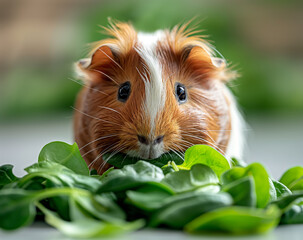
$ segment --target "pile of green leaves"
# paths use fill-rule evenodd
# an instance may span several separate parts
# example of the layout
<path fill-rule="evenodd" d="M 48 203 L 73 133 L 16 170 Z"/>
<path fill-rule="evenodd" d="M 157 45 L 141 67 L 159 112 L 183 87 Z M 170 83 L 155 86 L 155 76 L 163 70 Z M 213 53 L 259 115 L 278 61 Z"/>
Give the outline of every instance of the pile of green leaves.
<path fill-rule="evenodd" d="M 105 156 L 112 165 L 120 168 L 112 167 L 100 176 L 89 170 L 80 153 L 76 144 L 72 145 L 61 142 L 52 142 L 44 147 L 39 156 L 38 162 L 25 169 L 27 173 L 22 179 L 13 175 L 13 165 L 4 165 L 0 167 L 0 228 L 6 230 L 14 230 L 29 225 L 34 221 L 43 219 L 49 224 L 69 236 L 86 238 L 125 233 L 145 227 L 179 229 L 191 233 L 214 232 L 222 232 L 236 234 L 259 233 L 266 232 L 280 224 L 303 223 L 303 167 L 293 167 L 285 172 L 279 181 L 271 179 L 262 165 L 258 163 L 254 163 L 247 166 L 234 159 L 231 164 L 217 151 L 207 145 L 197 145 L 189 148 L 185 153 L 183 162 L 178 154 L 169 154 L 151 161 L 144 161 L 127 157 L 120 154 L 114 157 Z"/>

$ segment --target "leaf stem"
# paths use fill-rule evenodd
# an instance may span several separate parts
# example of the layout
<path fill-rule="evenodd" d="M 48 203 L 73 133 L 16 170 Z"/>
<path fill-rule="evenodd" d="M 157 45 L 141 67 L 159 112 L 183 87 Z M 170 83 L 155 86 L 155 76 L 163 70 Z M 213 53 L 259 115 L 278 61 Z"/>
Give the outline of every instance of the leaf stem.
<path fill-rule="evenodd" d="M 175 171 L 179 171 L 179 169 L 175 162 L 173 161 L 169 162 L 171 163 L 171 165 Z"/>

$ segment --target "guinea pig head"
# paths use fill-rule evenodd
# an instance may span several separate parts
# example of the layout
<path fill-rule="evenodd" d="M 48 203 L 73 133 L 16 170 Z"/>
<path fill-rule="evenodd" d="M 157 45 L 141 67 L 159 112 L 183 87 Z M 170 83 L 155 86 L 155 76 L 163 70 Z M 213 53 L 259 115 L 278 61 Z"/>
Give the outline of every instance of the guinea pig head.
<path fill-rule="evenodd" d="M 79 77 L 84 81 L 84 87 L 78 97 L 75 109 L 74 129 L 76 141 L 80 147 L 83 157 L 90 166 L 102 173 L 108 166 L 102 159 L 103 154 L 108 153 L 112 156 L 119 152 L 145 159 L 155 159 L 168 152 L 183 152 L 189 147 L 196 144 L 207 144 L 224 153 L 229 139 L 230 119 L 229 100 L 224 83 L 232 77 L 223 60 L 213 57 L 211 49 L 205 41 L 185 30 L 186 26 L 176 27 L 172 30 L 158 31 L 152 34 L 137 33 L 131 25 L 124 23 L 117 23 L 106 29 L 111 38 L 98 42 L 94 48 L 89 58 L 79 61 L 76 66 Z"/>

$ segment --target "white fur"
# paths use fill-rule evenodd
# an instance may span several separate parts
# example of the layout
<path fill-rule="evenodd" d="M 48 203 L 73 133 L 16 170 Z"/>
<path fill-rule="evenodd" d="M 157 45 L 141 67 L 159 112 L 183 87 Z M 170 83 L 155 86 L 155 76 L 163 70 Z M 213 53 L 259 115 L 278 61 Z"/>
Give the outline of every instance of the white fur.
<path fill-rule="evenodd" d="M 228 90 L 226 86 L 226 93 L 230 101 L 230 106 L 231 128 L 231 132 L 229 142 L 227 147 L 226 154 L 225 154 L 227 158 L 231 158 L 234 157 L 239 160 L 243 160 L 243 150 L 245 141 L 244 134 L 245 123 L 236 105 L 236 102 L 234 98 L 229 89 Z"/>
<path fill-rule="evenodd" d="M 145 63 L 145 72 L 140 73 L 141 77 L 144 82 L 145 86 L 145 101 L 143 105 L 143 110 L 150 121 L 150 132 L 149 139 L 150 145 L 142 144 L 138 142 L 139 149 L 137 154 L 141 157 L 146 159 L 159 157 L 163 152 L 164 147 L 163 142 L 159 144 L 152 144 L 153 141 L 157 136 L 154 135 L 156 125 L 160 114 L 164 107 L 166 99 L 166 90 L 165 85 L 162 78 L 162 68 L 160 63 L 156 55 L 156 48 L 157 42 L 161 40 L 164 35 L 163 31 L 157 31 L 151 34 L 147 33 L 138 33 L 138 46 L 136 50 Z M 148 80 L 147 74 L 148 72 L 149 78 Z"/>
<path fill-rule="evenodd" d="M 155 128 L 157 120 L 157 117 L 162 110 L 165 104 L 166 98 L 166 92 L 165 85 L 162 79 L 162 68 L 160 63 L 156 56 L 155 49 L 157 43 L 164 35 L 162 31 L 158 31 L 152 34 L 142 33 L 138 33 L 138 40 L 139 46 L 136 50 L 145 62 L 146 66 L 146 71 L 150 74 L 150 79 L 147 79 L 146 73 L 142 73 L 142 79 L 145 84 L 145 100 L 143 108 L 145 113 L 150 119 L 150 126 L 151 138 L 154 138 L 153 132 Z"/>
<path fill-rule="evenodd" d="M 91 59 L 89 58 L 84 58 L 86 59 L 82 59 L 74 64 L 74 70 L 75 76 L 76 78 L 81 80 L 86 83 L 87 82 L 89 78 L 88 74 L 84 71 L 82 70 L 87 67 L 88 67 L 91 61 Z"/>

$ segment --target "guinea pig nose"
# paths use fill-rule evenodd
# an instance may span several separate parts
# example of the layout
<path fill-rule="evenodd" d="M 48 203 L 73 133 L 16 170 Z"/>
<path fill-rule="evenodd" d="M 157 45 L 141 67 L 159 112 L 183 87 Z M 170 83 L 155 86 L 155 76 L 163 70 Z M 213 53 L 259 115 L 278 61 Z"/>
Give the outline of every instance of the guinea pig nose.
<path fill-rule="evenodd" d="M 139 142 L 142 142 L 140 143 L 148 145 L 149 142 L 146 137 L 145 137 L 141 135 L 137 135 Z"/>
<path fill-rule="evenodd" d="M 164 135 L 160 135 L 162 136 L 158 136 L 153 142 L 154 145 L 157 144 L 161 143 L 163 141 L 164 137 Z"/>

